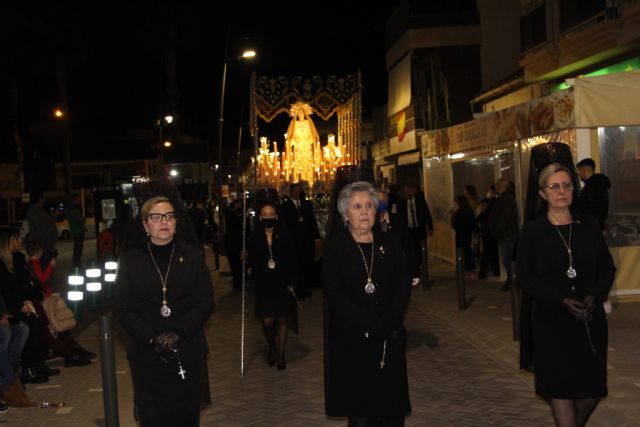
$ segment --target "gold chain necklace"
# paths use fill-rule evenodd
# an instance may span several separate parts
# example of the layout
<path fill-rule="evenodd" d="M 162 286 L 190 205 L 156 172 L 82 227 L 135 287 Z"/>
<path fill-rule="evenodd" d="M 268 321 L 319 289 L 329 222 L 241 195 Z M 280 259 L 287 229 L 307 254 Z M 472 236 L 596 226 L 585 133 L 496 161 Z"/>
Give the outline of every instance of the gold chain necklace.
<path fill-rule="evenodd" d="M 360 252 L 362 256 L 367 276 L 367 282 L 364 289 L 367 294 L 372 294 L 375 292 L 376 288 L 372 280 L 372 276 L 374 256 L 374 243 L 372 240 L 371 247 L 371 264 L 369 268 L 364 253 L 361 248 L 359 243 L 353 239 Z"/>
<path fill-rule="evenodd" d="M 156 261 L 151 249 L 150 242 L 148 242 L 148 250 L 154 265 L 160 277 L 162 285 L 162 303 L 160 311 L 161 315 L 166 318 L 171 315 L 171 310 L 168 304 L 166 295 L 167 291 L 167 280 L 175 247 L 175 241 L 173 244 L 168 264 L 166 273 L 164 277 L 163 276 Z"/>
<path fill-rule="evenodd" d="M 562 234 L 559 229 L 550 213 L 547 214 L 550 223 L 554 226 L 564 245 L 567 251 L 568 256 L 569 260 L 569 266 L 567 270 L 566 269 L 566 274 L 569 279 L 576 279 L 577 273 L 573 265 L 573 262 L 571 246 L 572 226 L 573 220 L 569 224 L 569 240 L 567 244 L 567 242 Z"/>

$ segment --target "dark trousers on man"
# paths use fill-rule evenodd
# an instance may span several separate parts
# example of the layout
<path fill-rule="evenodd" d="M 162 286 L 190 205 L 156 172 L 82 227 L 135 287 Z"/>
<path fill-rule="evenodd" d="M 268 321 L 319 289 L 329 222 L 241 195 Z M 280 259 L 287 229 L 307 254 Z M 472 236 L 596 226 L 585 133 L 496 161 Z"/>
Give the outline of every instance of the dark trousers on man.
<path fill-rule="evenodd" d="M 507 274 L 507 280 L 505 284 L 508 288 L 513 282 L 514 274 L 512 264 L 515 259 L 515 251 L 517 239 L 517 234 L 509 237 L 505 238 L 499 240 L 499 248 L 501 261 L 504 267 Z"/>
<path fill-rule="evenodd" d="M 486 276 L 490 266 L 494 277 L 500 275 L 498 243 L 494 236 L 482 234 L 482 250 L 480 260 L 479 278 L 484 278 Z"/>
<path fill-rule="evenodd" d="M 74 267 L 82 268 L 82 258 L 85 235 L 81 234 L 73 237 L 74 241 L 73 252 L 73 263 Z"/>

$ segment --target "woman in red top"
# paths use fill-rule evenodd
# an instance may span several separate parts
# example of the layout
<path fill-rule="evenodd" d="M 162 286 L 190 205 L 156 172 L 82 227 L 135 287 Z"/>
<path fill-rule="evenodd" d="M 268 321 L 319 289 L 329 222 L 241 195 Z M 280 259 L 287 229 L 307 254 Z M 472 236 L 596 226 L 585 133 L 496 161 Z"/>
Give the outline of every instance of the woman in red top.
<path fill-rule="evenodd" d="M 82 348 L 73 337 L 70 331 L 55 333 L 49 327 L 49 322 L 40 300 L 35 300 L 34 305 L 43 326 L 43 338 L 54 354 L 65 358 L 65 367 L 88 365 L 97 355 Z M 52 288 L 50 282 L 56 262 L 54 257 L 43 271 L 40 265 L 40 260 L 43 253 L 43 246 L 41 242 L 37 241 L 30 241 L 25 248 L 28 256 L 29 270 L 32 285 L 43 295 L 43 298 L 50 298 L 52 294 Z"/>

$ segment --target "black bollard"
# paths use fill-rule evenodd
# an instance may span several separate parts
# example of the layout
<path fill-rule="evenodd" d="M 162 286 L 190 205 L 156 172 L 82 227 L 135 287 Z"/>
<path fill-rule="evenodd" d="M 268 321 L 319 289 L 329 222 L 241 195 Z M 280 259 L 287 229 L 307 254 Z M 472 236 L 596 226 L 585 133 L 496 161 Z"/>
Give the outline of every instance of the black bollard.
<path fill-rule="evenodd" d="M 519 341 L 520 337 L 520 327 L 521 305 L 521 291 L 515 276 L 515 262 L 512 262 L 512 270 L 514 273 L 512 278 L 511 289 L 511 306 L 512 316 L 513 338 L 514 341 Z"/>
<path fill-rule="evenodd" d="M 99 319 L 100 352 L 103 389 L 103 397 L 105 416 L 105 427 L 119 427 L 119 419 L 117 395 L 117 385 L 115 369 L 115 361 L 114 346 L 108 317 L 103 315 Z"/>
<path fill-rule="evenodd" d="M 466 310 L 466 291 L 465 287 L 464 264 L 464 259 L 463 248 L 456 248 L 456 272 L 458 295 L 458 304 L 459 310 Z"/>
<path fill-rule="evenodd" d="M 422 260 L 423 270 L 423 290 L 429 290 L 430 288 L 429 268 L 428 263 L 428 253 L 427 249 L 428 241 L 428 237 L 422 242 L 421 249 Z"/>

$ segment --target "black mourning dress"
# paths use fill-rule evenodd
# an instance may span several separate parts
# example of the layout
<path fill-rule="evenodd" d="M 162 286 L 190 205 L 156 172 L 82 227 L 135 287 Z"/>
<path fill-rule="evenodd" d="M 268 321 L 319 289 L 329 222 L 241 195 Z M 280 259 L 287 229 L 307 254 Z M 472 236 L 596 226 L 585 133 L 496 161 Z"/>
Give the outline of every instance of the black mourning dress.
<path fill-rule="evenodd" d="M 199 415 L 206 379 L 206 356 L 208 349 L 203 329 L 213 309 L 213 289 L 210 275 L 198 247 L 177 241 L 167 281 L 167 301 L 172 313 L 167 319 L 160 314 L 162 302 L 162 286 L 160 278 L 146 245 L 128 250 L 122 255 L 118 274 L 116 301 L 120 324 L 127 334 L 126 349 L 131 371 L 137 412 L 141 426 L 199 426 Z M 179 367 L 176 360 L 163 361 L 149 342 L 154 336 L 167 331 L 174 331 L 180 335 L 178 346 L 180 363 L 186 372 L 184 380 L 178 375 Z M 166 273 L 173 242 L 163 246 L 150 245 L 162 275 Z"/>
<path fill-rule="evenodd" d="M 572 227 L 571 246 L 574 267 L 577 273 L 575 279 L 569 279 L 566 274 L 569 264 L 567 250 L 553 224 L 544 216 L 526 223 L 523 227 L 519 242 L 517 258 L 517 279 L 524 291 L 532 297 L 532 326 L 536 393 L 546 398 L 579 399 L 603 397 L 607 395 L 607 345 L 608 341 L 606 316 L 602 304 L 613 283 L 615 267 L 597 222 L 592 218 L 586 221 L 574 220 Z M 562 301 L 566 296 L 581 301 L 588 293 L 594 296 L 593 319 L 587 323 L 595 353 L 592 349 L 585 323 L 577 320 L 565 308 Z M 569 243 L 569 225 L 562 225 L 558 227 L 564 238 Z"/>
<path fill-rule="evenodd" d="M 295 286 L 297 278 L 297 260 L 295 247 L 289 230 L 278 223 L 273 229 L 271 252 L 276 266 L 272 270 L 268 266 L 270 255 L 264 226 L 259 222 L 249 247 L 249 264 L 252 268 L 254 280 L 256 316 L 260 318 L 269 317 L 284 317 L 291 318 L 292 314 L 291 305 L 291 295 L 287 289 L 291 286 Z"/>
<path fill-rule="evenodd" d="M 367 294 L 364 289 L 367 279 L 363 259 L 363 252 L 370 266 L 372 244 L 360 244 L 362 252 L 349 232 L 344 230 L 327 240 L 323 256 L 322 277 L 327 305 L 327 323 L 325 404 L 327 415 L 356 417 L 371 416 L 403 416 L 411 411 L 406 364 L 406 333 L 403 323 L 403 317 L 410 298 L 411 281 L 402 246 L 397 236 L 374 227 L 373 262 L 372 279 L 378 289 L 372 294 Z M 384 358 L 384 367 L 379 366 Z"/>

